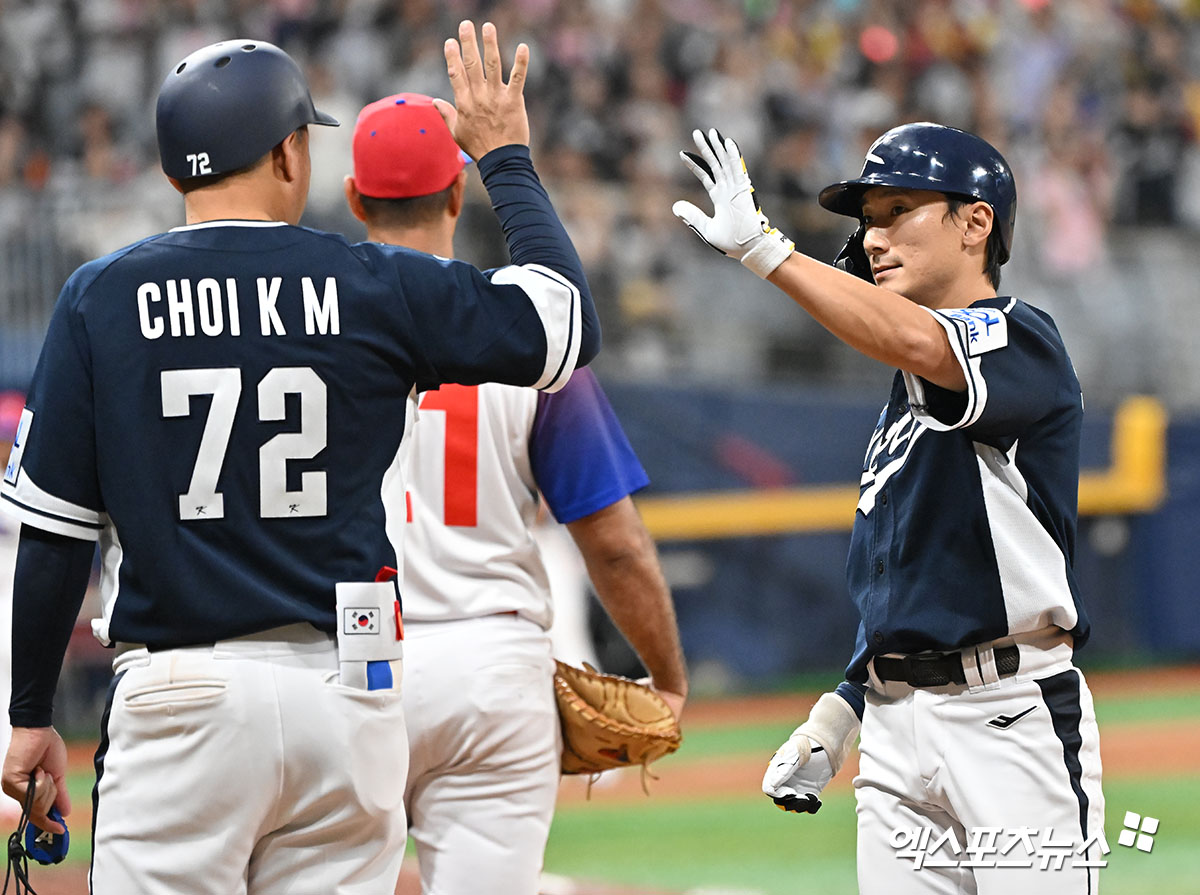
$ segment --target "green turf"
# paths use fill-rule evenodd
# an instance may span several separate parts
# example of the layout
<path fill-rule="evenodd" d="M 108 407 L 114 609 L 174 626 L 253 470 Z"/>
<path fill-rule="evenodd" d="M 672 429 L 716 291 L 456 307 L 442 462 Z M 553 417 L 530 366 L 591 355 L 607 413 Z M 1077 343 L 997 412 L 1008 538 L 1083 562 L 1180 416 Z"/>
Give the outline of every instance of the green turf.
<path fill-rule="evenodd" d="M 1106 814 L 1105 833 L 1112 851 L 1108 857 L 1109 865 L 1101 874 L 1102 895 L 1196 895 L 1200 890 L 1200 810 L 1200 775 L 1175 779 L 1118 779 L 1105 784 Z M 1118 840 L 1127 811 L 1160 819 L 1160 826 L 1150 854 L 1119 845 Z"/>
<path fill-rule="evenodd" d="M 90 770 L 70 770 L 67 777 L 68 790 L 72 803 L 72 815 L 67 820 L 71 838 L 66 863 L 90 863 L 91 849 L 91 827 L 82 821 L 84 813 L 90 809 L 94 772 Z"/>
<path fill-rule="evenodd" d="M 664 760 L 664 762 L 682 762 L 719 756 L 752 755 L 762 755 L 765 761 L 803 719 L 799 718 L 771 724 L 758 724 L 735 727 L 715 727 L 696 729 L 685 729 L 683 745 L 680 752 Z"/>
<path fill-rule="evenodd" d="M 818 817 L 787 816 L 761 797 L 688 802 L 646 801 L 631 809 L 588 804 L 561 808 L 552 828 L 545 866 L 549 872 L 582 878 L 680 890 L 703 886 L 794 895 L 802 878 L 804 891 L 838 893 L 854 890 L 854 810 L 852 793 L 841 792 L 830 796 Z"/>
<path fill-rule="evenodd" d="M 848 893 L 856 891 L 854 864 L 855 815 L 852 792 L 831 792 L 816 817 L 786 815 L 776 810 L 761 795 L 685 802 L 651 798 L 630 805 L 574 804 L 562 806 L 556 817 L 546 855 L 547 872 L 593 880 L 680 891 L 702 888 L 768 895 L 793 895 L 798 891 Z M 1200 891 L 1200 777 L 1200 773 L 1169 779 L 1117 777 L 1105 782 L 1109 866 L 1100 872 L 1103 895 L 1197 895 Z M 687 732 L 684 750 L 664 761 L 680 764 L 722 756 L 764 754 L 788 736 L 796 720 L 789 718 L 773 723 L 736 727 L 700 726 Z M 1102 699 L 1096 708 L 1102 727 L 1200 716 L 1200 693 L 1125 697 Z M 1127 810 L 1160 819 L 1160 829 L 1150 854 L 1117 844 Z"/>
<path fill-rule="evenodd" d="M 798 890 L 847 894 L 856 890 L 854 867 L 855 818 L 852 792 L 830 793 L 817 817 L 785 815 L 759 796 L 688 803 L 647 800 L 631 808 L 587 804 L 564 806 L 556 816 L 546 856 L 546 870 L 567 876 L 679 891 L 701 887 L 776 895 L 794 895 Z M 1200 775 L 1174 780 L 1123 780 L 1106 783 L 1106 833 L 1110 841 L 1109 866 L 1100 872 L 1103 895 L 1196 895 L 1200 888 L 1196 880 L 1200 849 Z M 1159 818 L 1161 825 L 1150 854 L 1117 844 L 1126 810 Z"/>
<path fill-rule="evenodd" d="M 1101 727 L 1101 741 L 1103 746 L 1103 726 L 1112 723 L 1138 723 L 1200 718 L 1200 689 L 1193 693 L 1158 695 L 1136 695 L 1124 697 L 1099 699 L 1096 703 L 1097 720 Z"/>

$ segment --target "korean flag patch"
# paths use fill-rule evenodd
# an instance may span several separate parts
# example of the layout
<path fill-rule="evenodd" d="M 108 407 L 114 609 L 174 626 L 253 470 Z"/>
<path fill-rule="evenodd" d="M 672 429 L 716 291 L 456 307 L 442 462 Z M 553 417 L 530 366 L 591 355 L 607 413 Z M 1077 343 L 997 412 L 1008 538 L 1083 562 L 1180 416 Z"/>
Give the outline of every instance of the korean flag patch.
<path fill-rule="evenodd" d="M 378 634 L 381 628 L 378 608 L 370 607 L 344 607 L 343 612 L 343 633 L 347 635 L 369 635 Z"/>
<path fill-rule="evenodd" d="M 941 315 L 955 322 L 966 342 L 968 356 L 974 357 L 1005 347 L 1008 343 L 1006 315 L 997 308 L 977 307 L 938 311 Z"/>

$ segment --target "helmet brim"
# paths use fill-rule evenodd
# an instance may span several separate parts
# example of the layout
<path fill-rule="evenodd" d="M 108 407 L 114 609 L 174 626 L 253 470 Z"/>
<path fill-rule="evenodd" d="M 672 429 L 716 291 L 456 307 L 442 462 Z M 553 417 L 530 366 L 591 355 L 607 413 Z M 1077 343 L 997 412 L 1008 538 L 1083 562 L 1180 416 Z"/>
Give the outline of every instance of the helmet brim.
<path fill-rule="evenodd" d="M 818 197 L 819 205 L 835 213 L 856 218 L 861 217 L 862 196 L 868 187 L 861 179 L 837 182 L 822 189 Z"/>
<path fill-rule="evenodd" d="M 321 111 L 314 108 L 314 119 L 311 123 L 320 125 L 331 126 L 340 126 L 340 122 L 335 118 L 327 113 Z"/>

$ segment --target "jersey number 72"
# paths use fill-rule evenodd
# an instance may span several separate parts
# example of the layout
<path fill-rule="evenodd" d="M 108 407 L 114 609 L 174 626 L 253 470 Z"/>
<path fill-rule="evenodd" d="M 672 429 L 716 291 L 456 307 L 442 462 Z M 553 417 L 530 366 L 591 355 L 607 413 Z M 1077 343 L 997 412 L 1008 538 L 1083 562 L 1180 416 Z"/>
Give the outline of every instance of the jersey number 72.
<path fill-rule="evenodd" d="M 326 515 L 327 501 L 326 473 L 322 471 L 303 471 L 300 490 L 287 490 L 287 461 L 313 459 L 327 445 L 327 392 L 325 383 L 311 367 L 280 367 L 271 369 L 257 385 L 259 421 L 280 421 L 286 418 L 285 395 L 300 395 L 300 431 L 277 434 L 259 448 L 259 511 L 262 518 L 317 517 Z M 161 374 L 162 410 L 164 417 L 191 417 L 191 398 L 196 395 L 213 396 L 187 491 L 179 496 L 179 519 L 186 521 L 224 518 L 224 496 L 216 490 L 233 427 L 242 388 L 242 371 L 237 367 L 165 370 Z"/>

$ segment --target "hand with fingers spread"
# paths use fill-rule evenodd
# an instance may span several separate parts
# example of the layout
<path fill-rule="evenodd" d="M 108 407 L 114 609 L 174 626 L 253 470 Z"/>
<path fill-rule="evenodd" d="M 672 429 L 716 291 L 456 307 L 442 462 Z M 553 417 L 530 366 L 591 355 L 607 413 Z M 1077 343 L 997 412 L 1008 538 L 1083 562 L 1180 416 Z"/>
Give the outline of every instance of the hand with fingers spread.
<path fill-rule="evenodd" d="M 503 78 L 501 58 L 495 26 L 489 21 L 482 26 L 482 58 L 473 21 L 465 20 L 459 24 L 459 39 L 447 39 L 444 49 L 449 78 L 454 94 L 454 105 L 437 98 L 434 102 L 459 146 L 477 161 L 493 149 L 512 144 L 529 145 L 529 127 L 523 92 L 529 60 L 529 47 L 523 43 L 518 45 L 507 84 Z"/>
<path fill-rule="evenodd" d="M 737 144 L 711 128 L 707 135 L 696 129 L 692 134 L 700 154 L 682 151 L 681 158 L 707 191 L 714 207 L 711 218 L 690 202 L 676 201 L 671 210 L 707 243 L 724 254 L 739 260 L 764 279 L 789 257 L 795 248 L 793 242 L 771 226 L 754 201 L 753 187 Z"/>
<path fill-rule="evenodd" d="M 30 813 L 30 822 L 41 829 L 56 833 L 63 833 L 66 827 L 48 816 L 51 808 L 57 806 L 62 817 L 68 816 L 71 806 L 66 786 L 67 752 L 62 739 L 53 727 L 35 728 L 15 727 L 4 763 L 2 777 L 3 791 L 23 805 L 31 772 L 35 774 L 35 800 Z"/>

